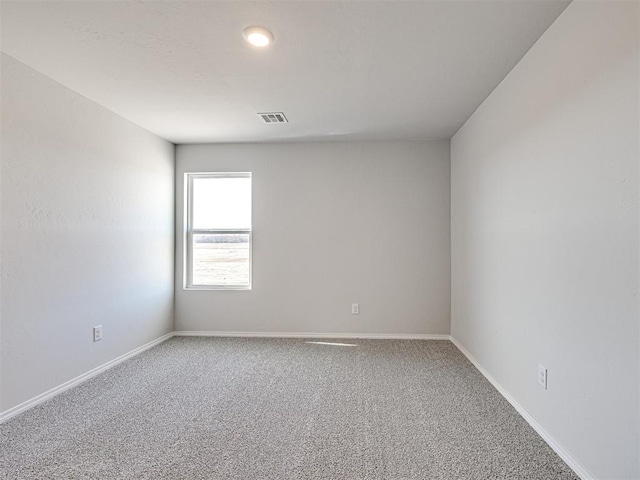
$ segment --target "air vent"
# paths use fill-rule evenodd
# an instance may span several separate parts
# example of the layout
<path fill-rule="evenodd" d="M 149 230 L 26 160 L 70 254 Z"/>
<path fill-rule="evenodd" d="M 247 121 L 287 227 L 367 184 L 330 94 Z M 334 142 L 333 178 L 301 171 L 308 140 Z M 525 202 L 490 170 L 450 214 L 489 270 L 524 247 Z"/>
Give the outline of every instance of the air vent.
<path fill-rule="evenodd" d="M 283 112 L 269 112 L 267 113 L 257 113 L 262 118 L 265 123 L 271 124 L 284 123 L 289 123 L 285 116 Z"/>

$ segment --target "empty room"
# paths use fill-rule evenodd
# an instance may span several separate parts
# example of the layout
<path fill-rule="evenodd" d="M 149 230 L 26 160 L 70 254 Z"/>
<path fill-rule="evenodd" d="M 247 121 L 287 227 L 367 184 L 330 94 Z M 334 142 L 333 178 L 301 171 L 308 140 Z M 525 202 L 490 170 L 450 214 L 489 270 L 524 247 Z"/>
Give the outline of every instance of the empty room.
<path fill-rule="evenodd" d="M 259 480 L 640 480 L 640 0 L 550 0 L 280 1 L 0 0 L 0 478 L 10 480 L 168 479 Z"/>

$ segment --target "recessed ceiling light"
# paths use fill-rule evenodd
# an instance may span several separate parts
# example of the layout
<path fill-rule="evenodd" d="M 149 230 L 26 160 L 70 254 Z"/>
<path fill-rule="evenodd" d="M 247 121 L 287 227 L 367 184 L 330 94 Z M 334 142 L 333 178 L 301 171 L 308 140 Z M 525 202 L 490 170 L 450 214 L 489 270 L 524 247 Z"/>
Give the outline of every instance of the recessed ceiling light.
<path fill-rule="evenodd" d="M 244 29 L 243 36 L 247 42 L 257 47 L 265 47 L 272 43 L 274 39 L 273 35 L 270 31 L 263 27 L 251 26 Z"/>

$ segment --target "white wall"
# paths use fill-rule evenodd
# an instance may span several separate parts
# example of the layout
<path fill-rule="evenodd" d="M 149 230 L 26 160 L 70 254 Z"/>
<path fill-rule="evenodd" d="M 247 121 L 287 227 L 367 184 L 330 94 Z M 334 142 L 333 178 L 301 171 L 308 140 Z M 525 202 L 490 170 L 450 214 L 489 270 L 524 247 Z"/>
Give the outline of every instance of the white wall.
<path fill-rule="evenodd" d="M 1 252 L 1 379 L 0 411 L 5 411 L 172 330 L 173 272 L 174 146 L 138 127 L 2 53 Z M 92 343 L 92 327 L 99 324 L 104 326 L 104 340 Z"/>
<path fill-rule="evenodd" d="M 452 334 L 505 389 L 592 475 L 601 479 L 639 479 L 639 336 L 638 272 L 639 52 L 639 3 L 574 1 L 452 139 Z M 548 368 L 548 392 L 535 381 L 539 362 Z"/>
<path fill-rule="evenodd" d="M 433 142 L 403 142 L 212 145 L 181 145 L 177 147 L 176 197 L 177 201 L 176 330 L 197 331 L 405 334 L 449 334 L 450 302 L 450 170 L 448 141 Z M 183 173 L 196 171 L 253 171 L 253 291 L 186 291 L 182 290 L 183 226 Z M 351 305 L 354 301 L 360 304 L 360 316 L 350 315 Z"/>

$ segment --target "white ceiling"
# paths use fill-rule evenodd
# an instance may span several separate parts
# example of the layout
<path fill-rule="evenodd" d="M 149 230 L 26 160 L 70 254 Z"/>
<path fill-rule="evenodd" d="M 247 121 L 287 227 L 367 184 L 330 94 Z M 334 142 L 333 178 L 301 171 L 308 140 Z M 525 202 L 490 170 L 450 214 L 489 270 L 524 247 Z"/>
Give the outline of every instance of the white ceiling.
<path fill-rule="evenodd" d="M 175 1 L 86 1 L 2 1 L 2 51 L 148 130 L 175 143 L 353 139 L 450 138 L 570 2 L 563 0 L 382 1 L 261 1 L 257 2 Z M 250 25 L 267 26 L 276 37 L 270 49 L 260 51 L 243 42 L 242 29 Z M 263 124 L 256 112 L 284 111 L 291 123 L 282 125 Z"/>

